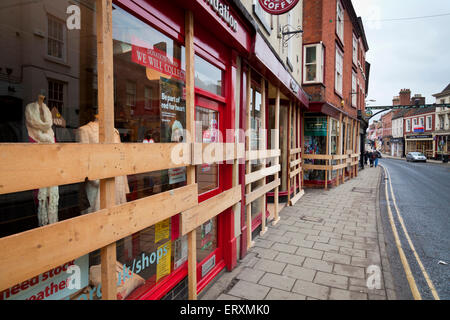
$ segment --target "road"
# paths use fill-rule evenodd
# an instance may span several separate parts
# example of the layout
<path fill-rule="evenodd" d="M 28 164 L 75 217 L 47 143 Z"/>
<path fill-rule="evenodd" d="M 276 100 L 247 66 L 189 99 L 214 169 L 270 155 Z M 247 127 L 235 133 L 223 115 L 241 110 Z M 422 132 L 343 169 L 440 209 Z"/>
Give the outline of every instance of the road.
<path fill-rule="evenodd" d="M 450 300 L 450 166 L 442 164 L 422 163 L 408 163 L 404 160 L 388 159 L 381 159 L 379 163 L 386 171 L 386 181 L 383 169 L 383 177 L 380 189 L 380 206 L 384 230 L 388 244 L 387 248 L 398 299 L 410 299 L 417 298 L 417 290 L 421 299 L 428 300 L 438 299 L 445 300 Z M 401 246 L 412 274 L 408 279 L 405 270 L 405 262 L 401 260 L 398 247 L 396 244 L 393 229 L 389 219 L 385 189 L 387 184 L 390 209 Z M 411 283 L 415 283 L 417 288 L 415 297 L 411 288 Z M 438 263 L 444 260 L 448 265 Z M 406 232 L 405 232 L 401 223 L 401 218 Z M 436 290 L 433 296 L 433 286 Z M 393 196 L 391 192 L 392 185 Z"/>

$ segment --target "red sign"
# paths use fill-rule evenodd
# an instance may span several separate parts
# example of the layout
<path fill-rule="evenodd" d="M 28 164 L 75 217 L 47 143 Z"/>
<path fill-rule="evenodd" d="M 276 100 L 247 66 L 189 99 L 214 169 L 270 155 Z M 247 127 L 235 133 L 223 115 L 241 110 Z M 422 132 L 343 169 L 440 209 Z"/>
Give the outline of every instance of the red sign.
<path fill-rule="evenodd" d="M 170 77 L 175 78 L 182 81 L 185 81 L 185 72 L 181 68 L 181 62 L 177 59 L 173 58 L 172 60 L 163 52 L 159 50 L 155 49 L 151 49 L 132 45 L 132 61 L 136 63 L 152 69 L 162 73 Z"/>
<path fill-rule="evenodd" d="M 259 2 L 262 8 L 267 12 L 273 15 L 280 15 L 285 13 L 289 11 L 293 8 L 295 7 L 299 0 L 259 0 Z"/>

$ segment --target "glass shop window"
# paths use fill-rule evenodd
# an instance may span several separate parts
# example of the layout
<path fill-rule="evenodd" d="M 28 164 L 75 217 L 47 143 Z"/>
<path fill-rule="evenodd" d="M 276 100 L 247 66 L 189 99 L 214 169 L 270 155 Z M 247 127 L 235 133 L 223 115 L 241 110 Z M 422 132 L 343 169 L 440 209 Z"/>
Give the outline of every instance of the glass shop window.
<path fill-rule="evenodd" d="M 184 141 L 186 124 L 185 99 L 185 50 L 183 46 L 117 6 L 113 5 L 113 50 L 115 99 L 114 104 L 116 133 L 118 142 L 145 143 L 176 143 Z M 187 238 L 180 236 L 179 214 L 157 224 L 116 242 L 117 250 L 117 262 L 125 270 L 129 269 L 131 281 L 126 295 L 118 295 L 118 299 L 133 299 L 152 289 L 158 284 L 184 265 L 187 260 Z M 174 189 L 186 185 L 186 168 L 177 168 L 124 176 L 126 201 L 131 201 Z"/>
<path fill-rule="evenodd" d="M 202 89 L 217 95 L 222 96 L 223 94 L 223 74 L 222 70 L 214 66 L 195 54 L 195 87 Z"/>
<path fill-rule="evenodd" d="M 97 108 L 97 54 L 95 1 L 85 1 L 74 3 L 68 0 L 44 1 L 23 1 L 0 6 L 0 32 L 1 36 L 0 55 L 0 104 L 2 108 L 2 115 L 0 119 L 0 143 L 79 143 L 83 127 L 95 119 Z M 95 182 L 53 186 L 7 194 L 0 194 L 0 238 L 10 235 L 78 216 L 83 213 L 92 212 L 97 200 L 98 188 Z M 80 12 L 79 28 L 68 29 L 66 21 L 71 19 L 72 15 L 67 13 L 68 6 L 77 6 Z"/>
<path fill-rule="evenodd" d="M 304 150 L 305 154 L 326 154 L 327 125 L 327 117 L 305 117 L 304 122 L 305 127 L 304 130 Z M 304 170 L 304 180 L 312 181 L 325 180 L 325 172 L 320 170 Z M 305 160 L 305 163 L 319 165 L 325 165 L 325 160 Z"/>
<path fill-rule="evenodd" d="M 23 143 L 34 144 L 77 143 L 87 136 L 90 144 L 98 142 L 98 130 L 89 132 L 83 129 L 91 122 L 95 122 L 97 110 L 97 47 L 96 12 L 95 1 L 44 0 L 40 1 L 3 1 L 0 7 L 0 104 L 2 108 L 0 119 L 0 143 Z M 0 237 L 4 237 L 79 216 L 94 211 L 98 208 L 98 182 L 94 181 L 81 183 L 53 186 L 0 195 Z M 69 299 L 88 287 L 90 254 L 67 262 L 0 292 L 0 300 L 30 300 Z M 80 267 L 81 289 L 68 289 L 66 280 L 69 276 L 66 269 L 75 264 Z M 74 18 L 73 13 L 67 13 L 70 6 L 79 8 L 79 27 L 69 29 Z M 54 168 L 55 173 L 60 168 Z"/>

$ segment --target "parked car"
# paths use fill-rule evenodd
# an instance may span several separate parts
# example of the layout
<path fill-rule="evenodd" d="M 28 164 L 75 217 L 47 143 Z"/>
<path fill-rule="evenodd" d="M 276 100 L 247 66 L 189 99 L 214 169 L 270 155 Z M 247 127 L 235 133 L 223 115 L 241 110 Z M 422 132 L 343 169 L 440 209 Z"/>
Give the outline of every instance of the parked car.
<path fill-rule="evenodd" d="M 410 161 L 415 162 L 417 161 L 426 162 L 427 158 L 426 157 L 423 153 L 417 152 L 409 152 L 406 157 L 406 161 L 408 162 Z"/>

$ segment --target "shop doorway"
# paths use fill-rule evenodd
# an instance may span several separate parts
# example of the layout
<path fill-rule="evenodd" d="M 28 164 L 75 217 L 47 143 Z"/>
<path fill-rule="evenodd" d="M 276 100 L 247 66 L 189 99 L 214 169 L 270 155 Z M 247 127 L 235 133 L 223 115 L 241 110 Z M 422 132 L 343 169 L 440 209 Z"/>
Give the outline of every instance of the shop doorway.
<path fill-rule="evenodd" d="M 220 215 L 211 219 L 196 229 L 197 245 L 197 270 L 198 288 L 200 289 L 224 267 L 222 238 Z M 196 96 L 195 119 L 196 124 L 195 133 L 195 142 L 206 144 L 213 143 L 223 143 L 224 129 L 224 104 L 212 99 L 198 95 Z M 223 191 L 224 176 L 224 165 L 215 163 L 211 164 L 205 163 L 196 166 L 196 181 L 198 185 L 199 203 L 211 198 L 219 194 Z"/>

